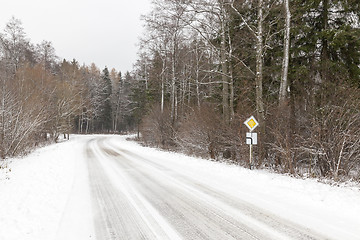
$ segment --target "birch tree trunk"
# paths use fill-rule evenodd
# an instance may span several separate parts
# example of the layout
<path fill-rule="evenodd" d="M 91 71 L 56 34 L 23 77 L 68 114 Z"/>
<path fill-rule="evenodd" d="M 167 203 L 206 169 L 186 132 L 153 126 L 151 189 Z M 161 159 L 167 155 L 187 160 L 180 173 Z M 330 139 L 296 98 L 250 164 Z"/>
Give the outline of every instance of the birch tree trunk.
<path fill-rule="evenodd" d="M 164 110 L 164 94 L 165 96 L 164 90 L 165 92 L 164 86 L 165 78 L 163 73 L 161 76 L 161 114 L 163 114 Z"/>
<path fill-rule="evenodd" d="M 289 58 L 290 38 L 290 27 L 291 15 L 289 7 L 289 0 L 284 0 L 284 5 L 286 17 L 285 20 L 285 24 L 284 45 L 284 53 L 282 65 L 282 72 L 280 85 L 279 94 L 279 105 L 281 106 L 285 104 L 286 102 L 288 83 L 288 78 Z"/>
<path fill-rule="evenodd" d="M 160 50 L 160 55 L 162 63 L 162 68 L 160 76 L 161 76 L 161 101 L 160 105 L 161 113 L 162 114 L 164 113 L 164 109 L 165 93 L 165 80 L 166 82 L 165 76 L 167 65 L 166 58 L 166 54 L 163 58 Z M 165 45 L 164 48 L 165 49 L 166 49 Z"/>
<path fill-rule="evenodd" d="M 2 79 L 2 88 L 1 97 L 2 95 L 1 104 L 1 110 L 0 108 L 1 116 L 1 121 L 0 138 L 0 160 L 1 160 L 5 159 L 5 146 L 4 142 L 5 138 L 5 81 L 6 80 Z"/>
<path fill-rule="evenodd" d="M 172 56 L 172 71 L 171 90 L 171 119 L 174 125 L 177 117 L 176 114 L 177 101 L 176 96 L 176 58 L 175 53 L 176 55 L 175 42 L 175 36 L 173 37 Z"/>
<path fill-rule="evenodd" d="M 199 111 L 200 109 L 200 84 L 199 80 L 200 70 L 199 64 L 200 60 L 198 49 L 198 47 L 196 44 L 196 49 L 195 53 L 196 59 L 196 75 L 195 79 L 196 83 L 196 93 L 197 107 Z"/>
<path fill-rule="evenodd" d="M 199 111 L 201 107 L 200 98 L 200 89 L 199 74 L 199 68 L 197 68 L 196 73 L 196 91 L 197 107 Z"/>
<path fill-rule="evenodd" d="M 234 108 L 234 87 L 233 68 L 232 62 L 233 54 L 232 42 L 231 38 L 230 31 L 228 28 L 228 36 L 229 54 L 228 59 L 229 65 L 228 63 L 229 73 L 229 79 L 230 97 L 229 101 L 230 115 L 230 120 L 233 120 L 235 115 Z"/>
<path fill-rule="evenodd" d="M 221 51 L 220 55 L 221 59 L 222 75 L 222 87 L 223 85 L 222 94 L 223 116 L 225 122 L 229 122 L 229 86 L 228 77 L 226 76 L 227 72 L 226 56 L 225 51 L 226 53 L 226 41 L 225 30 L 224 21 L 222 24 L 222 31 L 221 38 L 222 36 L 221 43 Z"/>
<path fill-rule="evenodd" d="M 263 0 L 259 0 L 258 3 L 257 29 L 256 36 L 256 81 L 255 79 L 256 85 L 256 108 L 259 121 L 260 125 L 264 128 L 265 117 L 264 113 L 263 92 Z"/>

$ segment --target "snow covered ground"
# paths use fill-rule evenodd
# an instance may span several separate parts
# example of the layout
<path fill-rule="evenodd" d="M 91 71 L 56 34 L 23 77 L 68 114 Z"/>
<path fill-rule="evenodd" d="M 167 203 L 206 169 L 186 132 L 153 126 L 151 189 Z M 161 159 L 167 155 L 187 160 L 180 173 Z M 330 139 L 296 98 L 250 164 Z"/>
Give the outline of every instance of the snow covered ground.
<path fill-rule="evenodd" d="M 360 189 L 355 186 L 336 187 L 323 184 L 313 180 L 302 180 L 257 170 L 250 170 L 231 165 L 224 164 L 139 146 L 137 143 L 126 141 L 124 136 L 73 136 L 70 141 L 48 146 L 38 150 L 24 158 L 12 159 L 8 170 L 0 170 L 0 240 L 25 239 L 31 240 L 54 239 L 96 239 L 96 213 L 91 188 L 93 179 L 89 179 L 89 155 L 87 151 L 90 146 L 96 159 L 110 157 L 102 152 L 99 144 L 89 144 L 89 141 L 103 139 L 104 150 L 116 152 L 139 165 L 142 158 L 146 163 L 143 172 L 161 180 L 179 176 L 192 184 L 178 180 L 178 190 L 196 194 L 200 199 L 231 213 L 234 209 L 230 202 L 237 200 L 247 206 L 253 206 L 264 211 L 263 217 L 272 216 L 317 233 L 320 239 L 360 239 Z M 261 231 L 269 232 L 275 236 L 277 231 L 257 219 L 244 213 L 241 219 L 249 221 L 252 226 L 264 227 Z M 151 216 L 168 229 L 172 229 L 171 220 L 164 220 L 165 216 Z M 158 214 L 154 206 L 148 205 L 149 213 Z M 119 183 L 118 188 L 129 188 L 133 186 Z M 162 177 L 159 169 L 164 169 L 164 173 L 171 175 Z M 103 171 L 111 173 L 111 166 Z M 119 182 L 114 174 L 110 178 Z M 201 186 L 200 190 L 194 188 L 195 184 Z M 214 192 L 225 197 L 220 196 L 210 195 Z M 126 174 L 133 174 L 130 170 L 126 170 Z M 161 166 L 156 170 L 154 166 Z M 146 198 L 139 196 L 140 200 Z M 152 201 L 146 201 L 145 205 Z"/>
<path fill-rule="evenodd" d="M 76 226 L 82 226 L 87 229 L 78 229 L 70 234 L 74 236 L 89 235 L 94 236 L 89 202 L 90 196 L 88 185 L 86 166 L 84 164 L 84 157 L 83 150 L 87 137 L 73 137 L 70 141 L 52 145 L 37 150 L 28 156 L 20 159 L 11 159 L 8 170 L 0 170 L 0 239 L 3 240 L 43 240 L 56 239 L 61 233 L 60 228 L 65 224 L 68 219 L 66 213 L 68 213 L 67 209 L 76 206 L 80 207 L 74 213 L 72 222 L 79 219 L 81 215 L 88 216 L 88 221 L 82 224 L 76 224 Z M 79 201 L 72 200 L 80 195 Z M 85 199 L 82 205 L 78 203 Z M 74 202 L 74 206 L 70 205 Z"/>

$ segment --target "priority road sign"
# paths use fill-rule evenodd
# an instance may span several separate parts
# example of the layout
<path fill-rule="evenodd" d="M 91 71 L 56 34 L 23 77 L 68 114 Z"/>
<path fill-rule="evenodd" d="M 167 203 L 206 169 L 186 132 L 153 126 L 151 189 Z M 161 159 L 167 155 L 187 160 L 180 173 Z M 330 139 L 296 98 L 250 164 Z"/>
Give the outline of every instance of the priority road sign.
<path fill-rule="evenodd" d="M 249 129 L 251 133 L 259 124 L 255 118 L 256 117 L 252 116 L 251 117 L 247 119 L 244 123 Z"/>

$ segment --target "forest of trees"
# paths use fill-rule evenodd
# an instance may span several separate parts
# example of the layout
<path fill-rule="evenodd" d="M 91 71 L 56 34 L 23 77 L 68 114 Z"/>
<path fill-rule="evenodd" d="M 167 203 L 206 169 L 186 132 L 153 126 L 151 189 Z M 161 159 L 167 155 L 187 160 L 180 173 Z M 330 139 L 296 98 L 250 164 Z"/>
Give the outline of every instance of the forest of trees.
<path fill-rule="evenodd" d="M 245 166 L 249 166 L 248 147 L 245 143 L 246 128 L 243 123 L 249 116 L 254 115 L 260 124 L 256 131 L 259 137 L 258 144 L 254 148 L 254 165 L 258 168 L 267 168 L 279 172 L 302 176 L 360 180 L 360 2 L 356 0 L 253 0 L 153 0 L 151 12 L 142 18 L 147 30 L 140 41 L 138 59 L 133 70 L 123 75 L 114 69 L 98 69 L 95 64 L 80 66 L 77 61 L 59 60 L 51 43 L 47 41 L 34 45 L 27 38 L 19 19 L 12 18 L 0 36 L 0 160 L 24 152 L 45 141 L 57 141 L 62 134 L 75 133 L 118 133 L 136 131 L 141 141 L 145 144 L 221 161 L 226 161 Z"/>
<path fill-rule="evenodd" d="M 69 61 L 65 60 L 60 61 L 55 54 L 55 50 L 50 41 L 44 41 L 39 44 L 33 44 L 27 39 L 25 31 L 20 20 L 13 17 L 6 25 L 5 29 L 0 35 L 0 153 L 0 167 L 5 164 L 4 159 L 20 154 L 25 153 L 40 144 L 50 141 L 57 141 L 63 137 L 68 137 L 69 133 L 105 133 L 123 131 L 127 131 L 135 128 L 133 123 L 132 114 L 129 110 L 133 107 L 129 100 L 132 77 L 129 72 L 123 76 L 113 68 L 110 72 L 107 68 L 101 71 L 93 64 L 89 66 L 80 66 L 76 60 Z"/>
<path fill-rule="evenodd" d="M 147 114 L 141 118 L 140 130 L 143 141 L 148 144 L 181 151 L 218 160 L 225 160 L 248 166 L 248 147 L 245 143 L 246 128 L 242 123 L 253 114 L 261 124 L 256 130 L 259 136 L 259 143 L 255 148 L 255 166 L 295 175 L 320 177 L 360 179 L 360 2 L 356 0 L 300 0 L 253 0 L 154 0 L 152 12 L 143 17 L 146 27 L 146 35 L 142 38 L 139 59 L 136 66 L 136 79 L 143 79 L 146 99 L 142 106 Z"/>

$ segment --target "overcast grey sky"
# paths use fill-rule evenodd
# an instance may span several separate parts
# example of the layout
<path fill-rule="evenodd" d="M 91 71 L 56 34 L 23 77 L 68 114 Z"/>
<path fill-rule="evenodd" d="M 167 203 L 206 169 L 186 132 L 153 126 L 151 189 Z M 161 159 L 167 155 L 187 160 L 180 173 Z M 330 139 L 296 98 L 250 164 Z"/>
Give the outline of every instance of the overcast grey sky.
<path fill-rule="evenodd" d="M 142 23 L 139 15 L 149 13 L 151 0 L 46 0 L 11 0 L 1 3 L 0 12 L 0 27 L 2 32 L 6 24 L 12 16 L 21 20 L 25 31 L 32 43 L 40 43 L 43 39 L 52 42 L 58 56 L 70 60 L 74 58 L 81 64 L 90 65 L 93 61 L 101 70 L 106 66 L 122 71 L 131 70 L 136 58 L 138 40 L 143 32 Z"/>

